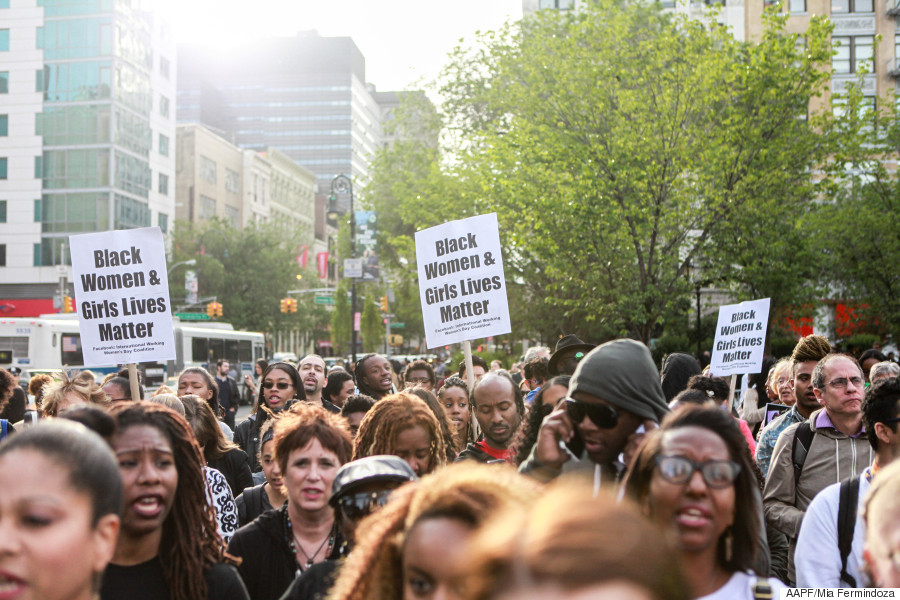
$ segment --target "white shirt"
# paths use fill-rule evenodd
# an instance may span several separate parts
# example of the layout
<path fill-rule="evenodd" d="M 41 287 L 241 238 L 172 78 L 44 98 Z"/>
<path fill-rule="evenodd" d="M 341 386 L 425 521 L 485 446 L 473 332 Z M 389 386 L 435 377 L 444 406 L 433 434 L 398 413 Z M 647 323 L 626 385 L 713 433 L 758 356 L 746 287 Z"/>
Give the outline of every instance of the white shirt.
<path fill-rule="evenodd" d="M 725 585 L 712 593 L 699 598 L 696 600 L 754 600 L 753 591 L 753 586 L 757 580 L 757 576 L 751 573 L 735 572 Z M 778 590 L 787 588 L 782 582 L 774 578 L 769 578 L 767 580 L 773 591 L 773 598 L 779 598 Z"/>
<path fill-rule="evenodd" d="M 834 483 L 825 488 L 815 496 L 806 510 L 799 533 L 795 554 L 795 560 L 797 587 L 814 587 L 845 588 L 850 586 L 840 579 L 841 559 L 838 544 L 837 519 L 839 505 L 840 483 Z M 860 569 L 863 562 L 864 528 L 862 519 L 857 515 L 851 550 L 847 560 L 847 572 L 856 579 L 857 587 L 867 587 L 868 581 Z M 863 501 L 870 486 L 869 478 L 871 467 L 864 470 L 860 477 L 858 501 L 858 510 L 864 506 Z"/>

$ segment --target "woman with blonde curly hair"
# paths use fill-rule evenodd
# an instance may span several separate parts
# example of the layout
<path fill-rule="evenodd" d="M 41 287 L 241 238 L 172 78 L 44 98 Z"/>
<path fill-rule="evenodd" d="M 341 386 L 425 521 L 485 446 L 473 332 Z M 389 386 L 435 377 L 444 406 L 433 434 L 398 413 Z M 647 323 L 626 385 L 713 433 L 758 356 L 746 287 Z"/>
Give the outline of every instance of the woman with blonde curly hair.
<path fill-rule="evenodd" d="M 457 569 L 465 558 L 468 540 L 476 529 L 494 515 L 529 504 L 538 497 L 538 489 L 534 482 L 518 475 L 506 466 L 466 463 L 449 466 L 438 475 L 429 476 L 417 483 L 408 484 L 393 492 L 387 506 L 361 522 L 356 534 L 357 544 L 344 565 L 328 600 L 405 600 L 425 596 L 459 597 L 455 586 L 459 573 Z"/>
<path fill-rule="evenodd" d="M 691 597 L 677 555 L 665 542 L 662 532 L 642 516 L 630 502 L 620 502 L 605 493 L 596 498 L 589 486 L 572 481 L 555 483 L 532 507 L 522 510 L 508 510 L 482 527 L 469 545 L 471 551 L 461 567 L 467 600 L 508 600 L 525 597 L 535 600 L 561 600 L 567 598 L 615 598 L 623 600 L 687 600 Z"/>
<path fill-rule="evenodd" d="M 102 388 L 95 383 L 88 383 L 88 378 L 76 374 L 72 377 L 64 371 L 55 374 L 54 381 L 43 388 L 43 396 L 42 411 L 44 417 L 55 417 L 69 408 L 78 404 L 95 404 L 104 407 L 108 405 L 108 399 Z"/>
<path fill-rule="evenodd" d="M 447 451 L 442 431 L 437 419 L 426 403 L 418 397 L 409 393 L 402 392 L 384 398 L 376 403 L 366 414 L 356 435 L 353 459 L 376 455 L 395 455 L 405 460 L 419 477 L 432 472 L 447 462 Z"/>

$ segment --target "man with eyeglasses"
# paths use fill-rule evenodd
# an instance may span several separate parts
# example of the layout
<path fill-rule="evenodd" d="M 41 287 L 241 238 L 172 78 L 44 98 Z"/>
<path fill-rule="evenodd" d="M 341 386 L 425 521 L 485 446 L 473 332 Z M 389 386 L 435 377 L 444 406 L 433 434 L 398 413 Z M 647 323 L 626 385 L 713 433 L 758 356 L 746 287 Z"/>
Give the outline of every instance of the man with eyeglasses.
<path fill-rule="evenodd" d="M 793 556 L 798 534 L 807 508 L 814 497 L 828 485 L 840 482 L 844 477 L 859 476 L 873 459 L 872 449 L 866 441 L 863 428 L 861 408 L 865 386 L 862 370 L 856 360 L 847 355 L 828 354 L 816 366 L 811 377 L 815 396 L 823 407 L 811 414 L 808 421 L 790 426 L 778 437 L 764 490 L 765 519 L 774 527 L 787 535 L 791 544 L 789 559 L 789 578 L 792 585 L 796 580 Z M 801 443 L 806 435 L 799 433 L 801 427 L 809 427 L 812 441 Z"/>
<path fill-rule="evenodd" d="M 565 472 L 581 471 L 592 477 L 596 487 L 617 482 L 624 472 L 626 447 L 635 448 L 645 430 L 654 428 L 668 411 L 658 372 L 647 347 L 635 340 L 622 339 L 608 342 L 591 350 L 578 364 L 569 385 L 569 396 L 562 405 L 544 419 L 535 445 L 528 459 L 520 465 L 520 471 L 545 482 Z"/>
<path fill-rule="evenodd" d="M 405 384 L 404 388 L 410 388 L 420 386 L 431 392 L 435 392 L 436 378 L 433 367 L 427 362 L 423 360 L 417 360 L 412 362 L 403 369 L 402 376 Z"/>
<path fill-rule="evenodd" d="M 799 340 L 791 354 L 791 378 L 789 384 L 793 390 L 796 401 L 790 410 L 776 418 L 760 431 L 757 440 L 756 459 L 764 477 L 768 474 L 769 467 L 778 437 L 790 426 L 807 420 L 814 411 L 821 408 L 812 384 L 812 374 L 818 362 L 831 352 L 830 342 L 822 335 L 809 335 Z"/>
<path fill-rule="evenodd" d="M 578 364 L 590 350 L 594 348 L 595 344 L 589 344 L 584 342 L 574 334 L 562 336 L 557 343 L 555 351 L 549 359 L 548 368 L 550 376 L 565 375 L 570 375 L 574 374 Z"/>
<path fill-rule="evenodd" d="M 857 517 L 857 508 L 862 506 L 874 475 L 900 456 L 900 436 L 897 429 L 900 416 L 900 381 L 896 377 L 882 380 L 868 388 L 862 407 L 862 419 L 868 441 L 875 453 L 875 461 L 862 474 L 828 486 L 815 496 L 807 509 L 800 529 L 795 556 L 798 587 L 867 587 L 868 581 L 863 572 L 864 524 Z M 840 546 L 841 536 L 843 532 L 845 543 L 852 542 L 844 551 Z M 843 503 L 846 522 L 842 524 L 840 518 Z"/>

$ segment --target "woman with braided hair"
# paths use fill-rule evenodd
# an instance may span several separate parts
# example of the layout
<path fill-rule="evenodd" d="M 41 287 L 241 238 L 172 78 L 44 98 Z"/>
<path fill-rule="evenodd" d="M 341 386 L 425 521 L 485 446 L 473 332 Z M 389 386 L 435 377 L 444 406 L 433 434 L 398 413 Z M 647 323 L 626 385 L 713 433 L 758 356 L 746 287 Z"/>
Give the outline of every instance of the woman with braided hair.
<path fill-rule="evenodd" d="M 432 472 L 447 463 L 447 451 L 441 428 L 436 417 L 426 403 L 418 397 L 409 393 L 402 392 L 387 397 L 379 401 L 369 410 L 361 423 L 355 441 L 353 460 L 374 455 L 395 455 L 405 460 L 419 477 Z"/>
<path fill-rule="evenodd" d="M 490 518 L 514 507 L 526 507 L 536 499 L 539 491 L 534 482 L 518 475 L 509 467 L 498 465 L 482 465 L 469 462 L 449 466 L 437 476 L 433 475 L 395 490 L 386 506 L 360 523 L 356 535 L 357 543 L 342 569 L 328 600 L 409 600 L 420 597 L 455 597 L 456 566 L 465 556 L 468 539 L 476 529 Z"/>
<path fill-rule="evenodd" d="M 247 592 L 234 565 L 238 562 L 226 553 L 224 545 L 216 530 L 214 512 L 206 500 L 206 481 L 202 470 L 203 460 L 200 450 L 185 419 L 169 408 L 150 402 L 121 403 L 111 409 L 111 414 L 116 418 L 117 431 L 112 444 L 124 485 L 124 510 L 115 553 L 104 577 L 101 589 L 101 600 L 249 600 Z"/>

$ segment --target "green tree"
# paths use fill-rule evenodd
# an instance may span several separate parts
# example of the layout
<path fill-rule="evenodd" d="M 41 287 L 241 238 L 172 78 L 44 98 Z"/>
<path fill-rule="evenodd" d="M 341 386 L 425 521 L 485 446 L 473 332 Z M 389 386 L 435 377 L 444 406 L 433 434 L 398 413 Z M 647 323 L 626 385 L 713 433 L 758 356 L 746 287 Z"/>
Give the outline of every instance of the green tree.
<path fill-rule="evenodd" d="M 330 326 L 331 338 L 335 354 L 340 356 L 349 354 L 351 343 L 351 302 L 348 296 L 349 292 L 349 285 L 342 279 L 337 288 L 335 295 L 335 302 L 334 309 L 331 313 Z"/>
<path fill-rule="evenodd" d="M 689 20 L 663 13 L 657 4 L 599 0 L 582 11 L 541 11 L 517 25 L 486 34 L 477 46 L 456 51 L 442 86 L 454 160 L 455 189 L 471 213 L 498 211 L 509 279 L 524 285 L 521 308 L 525 320 L 547 319 L 547 305 L 558 312 L 552 323 L 569 319 L 600 335 L 628 335 L 648 342 L 668 316 L 680 314 L 702 263 L 702 277 L 732 288 L 738 295 L 777 294 L 776 302 L 792 304 L 808 296 L 811 286 L 794 270 L 783 280 L 765 280 L 773 254 L 783 256 L 801 236 L 756 240 L 766 223 L 785 223 L 785 231 L 796 231 L 797 210 L 807 211 L 816 192 L 808 182 L 810 169 L 828 150 L 805 117 L 808 100 L 821 91 L 828 77 L 823 67 L 830 61 L 829 28 L 824 18 L 811 18 L 804 51 L 797 50 L 797 37 L 784 32 L 784 18 L 768 13 L 766 29 L 759 44 L 741 44 L 711 21 Z"/>
<path fill-rule="evenodd" d="M 221 221 L 215 221 L 199 226 L 184 222 L 175 222 L 169 264 L 191 259 L 197 260 L 200 298 L 215 296 L 223 306 L 223 320 L 232 323 L 234 328 L 270 332 L 288 323 L 288 316 L 279 313 L 280 301 L 289 290 L 298 286 L 296 256 L 299 234 L 289 235 L 275 225 L 253 225 L 240 231 Z M 171 273 L 169 284 L 174 307 L 184 304 L 184 270 L 180 268 Z M 185 310 L 196 310 L 203 307 L 190 307 Z"/>
<path fill-rule="evenodd" d="M 382 294 L 380 286 L 368 282 L 365 286 L 365 296 L 362 302 L 360 327 L 364 352 L 377 352 L 383 349 L 385 329 L 379 305 L 379 299 Z"/>

